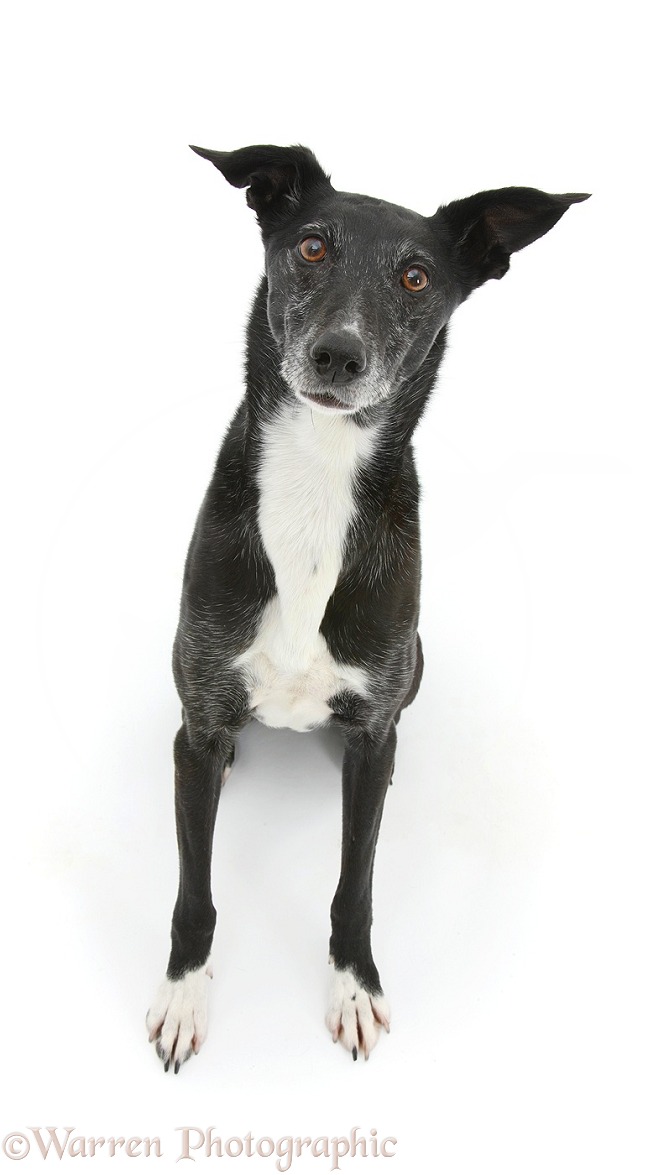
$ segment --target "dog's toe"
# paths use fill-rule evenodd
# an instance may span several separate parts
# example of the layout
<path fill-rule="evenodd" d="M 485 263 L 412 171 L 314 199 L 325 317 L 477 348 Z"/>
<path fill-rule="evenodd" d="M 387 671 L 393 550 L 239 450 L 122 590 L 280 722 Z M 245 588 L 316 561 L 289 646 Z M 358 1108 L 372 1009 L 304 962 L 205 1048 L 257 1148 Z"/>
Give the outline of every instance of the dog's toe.
<path fill-rule="evenodd" d="M 193 1053 L 198 1052 L 206 1036 L 207 1026 L 207 983 L 212 971 L 204 966 L 176 980 L 164 979 L 146 1016 L 146 1023 L 149 1033 L 149 1042 L 155 1044 L 157 1054 L 167 1072 L 172 1064 L 175 1074 Z"/>
<path fill-rule="evenodd" d="M 379 1037 L 381 1026 L 390 1032 L 390 1009 L 387 1001 L 382 993 L 370 993 L 362 986 L 351 970 L 333 970 L 326 1022 L 334 1042 L 340 1041 L 356 1060 L 360 1052 L 367 1060 Z"/>

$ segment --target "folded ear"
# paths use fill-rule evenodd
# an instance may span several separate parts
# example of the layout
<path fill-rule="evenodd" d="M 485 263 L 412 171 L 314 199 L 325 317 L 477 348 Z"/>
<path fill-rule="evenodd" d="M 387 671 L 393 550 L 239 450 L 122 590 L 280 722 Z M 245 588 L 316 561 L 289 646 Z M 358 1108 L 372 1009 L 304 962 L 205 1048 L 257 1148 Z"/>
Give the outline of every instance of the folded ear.
<path fill-rule="evenodd" d="M 510 254 L 527 246 L 550 230 L 557 222 L 571 204 L 587 200 L 589 193 L 552 195 L 533 188 L 511 187 L 479 193 L 466 199 L 457 200 L 440 208 L 433 218 L 447 226 L 463 281 L 472 290 L 491 278 L 501 278 L 509 268 Z"/>
<path fill-rule="evenodd" d="M 255 210 L 260 227 L 269 227 L 286 211 L 297 206 L 311 191 L 324 187 L 331 189 L 329 178 L 311 151 L 299 145 L 288 147 L 269 145 L 256 145 L 229 152 L 211 150 L 191 145 L 192 150 L 212 163 L 234 187 L 247 187 L 246 201 Z"/>

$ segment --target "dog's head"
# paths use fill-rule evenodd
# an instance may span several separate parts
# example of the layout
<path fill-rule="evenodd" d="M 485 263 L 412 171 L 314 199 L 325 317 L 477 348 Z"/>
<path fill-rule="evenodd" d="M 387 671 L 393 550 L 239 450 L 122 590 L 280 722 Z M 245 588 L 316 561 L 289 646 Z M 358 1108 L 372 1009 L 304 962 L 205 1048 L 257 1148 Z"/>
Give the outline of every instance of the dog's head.
<path fill-rule="evenodd" d="M 255 210 L 265 243 L 268 290 L 268 322 L 280 355 L 282 375 L 297 398 L 322 411 L 351 413 L 378 404 L 417 372 L 455 308 L 486 279 L 503 277 L 511 255 L 548 232 L 571 204 L 588 198 L 586 194 L 550 195 L 535 189 L 514 187 L 485 192 L 441 206 L 431 218 L 371 197 L 336 191 L 312 152 L 301 146 L 285 148 L 267 145 L 222 152 L 193 147 L 195 152 L 212 162 L 233 186 L 247 188 L 247 203 Z"/>

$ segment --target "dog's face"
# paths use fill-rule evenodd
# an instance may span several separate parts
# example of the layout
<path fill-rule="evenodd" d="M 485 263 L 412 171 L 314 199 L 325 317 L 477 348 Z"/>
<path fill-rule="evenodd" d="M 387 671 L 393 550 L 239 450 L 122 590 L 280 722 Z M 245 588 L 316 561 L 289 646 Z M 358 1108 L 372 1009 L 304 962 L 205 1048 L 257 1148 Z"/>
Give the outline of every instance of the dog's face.
<path fill-rule="evenodd" d="M 417 372 L 455 308 L 480 284 L 507 271 L 510 253 L 524 247 L 552 227 L 572 202 L 587 198 L 583 193 L 556 197 L 529 188 L 507 188 L 452 202 L 429 217 L 371 197 L 337 192 L 311 152 L 301 147 L 256 146 L 229 153 L 192 148 L 215 164 L 233 186 L 248 187 L 247 202 L 255 209 L 265 243 L 268 290 L 268 322 L 281 358 L 281 374 L 297 398 L 326 413 L 352 413 L 381 403 Z"/>
<path fill-rule="evenodd" d="M 333 192 L 327 197 L 301 207 L 297 216 L 267 238 L 268 321 L 282 358 L 282 374 L 296 396 L 325 412 L 352 412 L 377 404 L 417 371 L 462 296 L 448 264 L 444 243 L 428 219 L 406 209 L 363 196 Z"/>

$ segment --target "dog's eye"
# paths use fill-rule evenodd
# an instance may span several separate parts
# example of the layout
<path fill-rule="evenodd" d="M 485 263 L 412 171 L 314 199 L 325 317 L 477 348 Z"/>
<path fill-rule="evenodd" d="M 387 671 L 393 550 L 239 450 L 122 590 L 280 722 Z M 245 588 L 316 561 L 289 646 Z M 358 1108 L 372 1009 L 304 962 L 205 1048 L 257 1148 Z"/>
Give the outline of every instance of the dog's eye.
<path fill-rule="evenodd" d="M 420 291 L 426 288 L 429 282 L 429 278 L 427 273 L 422 267 L 416 266 L 411 266 L 402 273 L 402 284 L 407 290 L 414 291 Z"/>
<path fill-rule="evenodd" d="M 300 254 L 306 261 L 313 262 L 321 261 L 325 257 L 327 250 L 326 243 L 319 237 L 315 236 L 311 236 L 306 238 L 300 243 L 299 248 Z"/>

